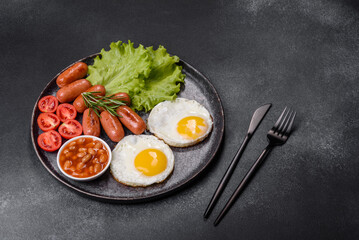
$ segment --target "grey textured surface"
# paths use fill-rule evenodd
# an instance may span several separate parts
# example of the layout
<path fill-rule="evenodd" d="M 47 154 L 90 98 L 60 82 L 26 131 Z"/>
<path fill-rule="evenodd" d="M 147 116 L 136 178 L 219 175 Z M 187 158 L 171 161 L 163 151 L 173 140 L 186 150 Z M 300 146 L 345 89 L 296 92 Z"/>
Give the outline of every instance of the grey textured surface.
<path fill-rule="evenodd" d="M 1 86 L 0 203 L 0 239 L 238 239 L 359 239 L 359 233 L 359 173 L 359 146 L 358 82 L 359 74 L 359 5 L 353 0 L 340 1 L 308 0 L 178 1 L 76 1 L 7 1 L 0 2 L 0 38 L 2 49 L 0 69 Z M 226 118 L 226 124 L 224 144 L 216 160 L 205 173 L 190 186 L 171 196 L 150 203 L 125 205 L 103 203 L 80 196 L 61 184 L 48 173 L 38 160 L 30 140 L 30 124 L 32 107 L 40 92 L 56 73 L 73 61 L 98 51 L 112 41 L 129 40 L 146 45 L 164 45 L 168 50 L 196 67 L 212 81 L 222 99 Z M 285 105 L 294 106 L 298 112 L 297 129 L 285 145 L 274 150 L 245 191 L 219 226 L 213 228 L 213 220 L 266 143 L 265 135 Z M 204 221 L 202 216 L 213 191 L 243 139 L 252 112 L 260 105 L 270 101 L 273 106 L 248 146 L 227 188 L 209 220 Z"/>

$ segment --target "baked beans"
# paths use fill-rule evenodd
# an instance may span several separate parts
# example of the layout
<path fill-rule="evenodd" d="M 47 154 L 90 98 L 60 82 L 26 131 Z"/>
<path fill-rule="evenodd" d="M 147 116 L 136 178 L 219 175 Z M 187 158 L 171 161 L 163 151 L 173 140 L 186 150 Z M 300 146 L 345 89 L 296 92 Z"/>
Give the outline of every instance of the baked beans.
<path fill-rule="evenodd" d="M 60 154 L 60 165 L 63 170 L 68 174 L 74 177 L 81 178 L 85 178 L 93 176 L 99 173 L 105 168 L 109 161 L 109 154 L 107 149 L 100 141 L 89 138 L 84 137 L 74 140 L 65 147 L 63 149 Z"/>

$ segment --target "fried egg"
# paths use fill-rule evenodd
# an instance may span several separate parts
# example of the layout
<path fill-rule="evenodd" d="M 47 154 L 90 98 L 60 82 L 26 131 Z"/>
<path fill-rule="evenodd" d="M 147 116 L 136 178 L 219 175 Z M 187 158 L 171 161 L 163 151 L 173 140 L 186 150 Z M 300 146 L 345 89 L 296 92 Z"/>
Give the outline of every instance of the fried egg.
<path fill-rule="evenodd" d="M 140 186 L 144 187 L 155 183 L 159 183 L 165 180 L 171 173 L 174 167 L 174 156 L 172 151 L 169 146 L 162 141 L 151 135 L 128 135 L 121 140 L 116 146 L 112 152 L 112 160 L 110 166 L 111 172 L 113 176 L 117 181 L 129 186 L 133 186 L 135 187 Z"/>
<path fill-rule="evenodd" d="M 194 145 L 202 141 L 208 136 L 212 129 L 213 123 L 211 115 L 206 108 L 196 101 L 183 98 L 178 98 L 173 101 L 165 101 L 155 106 L 150 113 L 147 124 L 148 130 L 169 145 L 177 147 L 185 147 Z"/>

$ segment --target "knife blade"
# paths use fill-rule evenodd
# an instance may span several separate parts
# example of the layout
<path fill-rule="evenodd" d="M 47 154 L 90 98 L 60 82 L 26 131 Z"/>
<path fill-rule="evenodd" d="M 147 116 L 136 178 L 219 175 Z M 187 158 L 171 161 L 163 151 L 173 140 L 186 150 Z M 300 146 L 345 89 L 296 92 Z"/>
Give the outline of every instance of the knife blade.
<path fill-rule="evenodd" d="M 253 115 L 249 126 L 247 134 L 249 134 L 253 135 L 255 131 L 258 127 L 261 122 L 265 116 L 266 114 L 269 110 L 271 106 L 271 104 L 266 104 L 256 109 L 256 110 Z"/>

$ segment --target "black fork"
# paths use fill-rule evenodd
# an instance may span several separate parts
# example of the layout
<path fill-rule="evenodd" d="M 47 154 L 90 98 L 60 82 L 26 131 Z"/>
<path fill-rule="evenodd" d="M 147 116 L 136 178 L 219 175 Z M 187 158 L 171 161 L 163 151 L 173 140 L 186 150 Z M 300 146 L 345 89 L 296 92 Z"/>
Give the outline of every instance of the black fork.
<path fill-rule="evenodd" d="M 244 188 L 264 160 L 275 146 L 283 145 L 287 140 L 291 132 L 296 113 L 295 111 L 291 110 L 286 107 L 272 128 L 268 133 L 267 136 L 269 143 L 258 158 L 242 180 L 236 189 L 217 218 L 214 223 L 215 226 L 218 225 L 221 220 L 228 211 Z"/>

